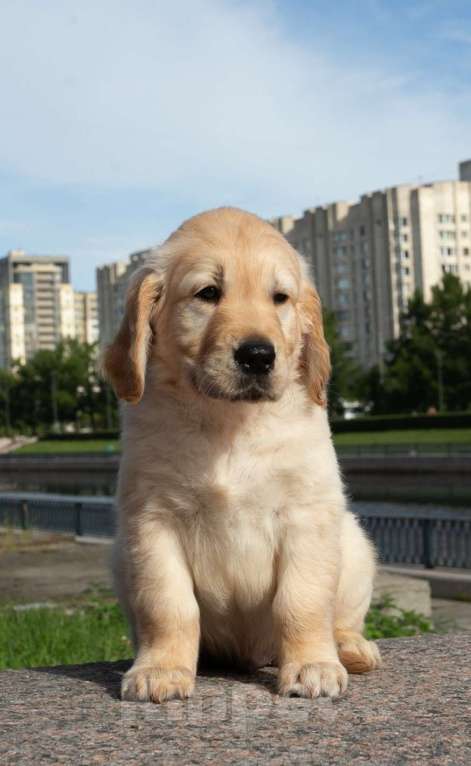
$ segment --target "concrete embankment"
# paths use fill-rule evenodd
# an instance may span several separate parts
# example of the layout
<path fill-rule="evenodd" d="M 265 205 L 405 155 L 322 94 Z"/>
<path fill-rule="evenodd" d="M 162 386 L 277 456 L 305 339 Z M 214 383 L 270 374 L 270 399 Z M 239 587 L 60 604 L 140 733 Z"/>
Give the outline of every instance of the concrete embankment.
<path fill-rule="evenodd" d="M 471 501 L 471 456 L 467 455 L 380 455 L 343 456 L 340 452 L 339 457 L 342 470 L 350 495 L 356 499 L 428 501 L 447 503 L 466 503 Z M 0 455 L 0 490 L 41 491 L 74 493 L 113 494 L 119 462 L 118 455 L 69 454 L 65 455 L 11 455 Z"/>
<path fill-rule="evenodd" d="M 350 493 L 355 499 L 374 500 L 402 500 L 429 501 L 447 503 L 467 503 L 471 501 L 471 455 L 429 455 L 347 456 L 339 454 L 339 458 L 345 480 Z"/>

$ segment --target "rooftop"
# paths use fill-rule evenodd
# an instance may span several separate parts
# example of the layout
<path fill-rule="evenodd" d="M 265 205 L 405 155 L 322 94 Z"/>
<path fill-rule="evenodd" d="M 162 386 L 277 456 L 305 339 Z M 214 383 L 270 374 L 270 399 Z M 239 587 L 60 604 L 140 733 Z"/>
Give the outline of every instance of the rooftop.
<path fill-rule="evenodd" d="M 4 258 L 16 263 L 44 263 L 53 261 L 54 262 L 62 264 L 68 264 L 69 260 L 69 257 L 64 255 L 41 255 L 29 254 L 22 250 L 10 250 Z"/>

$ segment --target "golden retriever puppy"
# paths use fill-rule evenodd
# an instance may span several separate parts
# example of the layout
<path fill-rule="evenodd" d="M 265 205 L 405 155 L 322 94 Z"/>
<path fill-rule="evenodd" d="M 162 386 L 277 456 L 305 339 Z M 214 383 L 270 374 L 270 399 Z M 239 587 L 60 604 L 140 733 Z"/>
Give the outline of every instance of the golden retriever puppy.
<path fill-rule="evenodd" d="M 156 701 L 188 697 L 193 692 L 199 650 L 253 669 L 274 661 L 279 667 L 279 694 L 309 697 L 338 695 L 347 687 L 347 672 L 368 672 L 380 663 L 377 648 L 362 637 L 363 620 L 370 602 L 375 564 L 372 548 L 346 505 L 325 409 L 325 391 L 330 369 L 328 348 L 324 339 L 320 302 L 302 259 L 276 230 L 254 215 L 236 209 L 224 208 L 197 215 L 183 224 L 135 276 L 130 287 L 122 326 L 105 356 L 105 371 L 118 396 L 127 402 L 123 408 L 123 449 L 118 492 L 118 527 L 114 561 L 116 586 L 132 627 L 137 657 L 122 684 L 122 699 Z"/>

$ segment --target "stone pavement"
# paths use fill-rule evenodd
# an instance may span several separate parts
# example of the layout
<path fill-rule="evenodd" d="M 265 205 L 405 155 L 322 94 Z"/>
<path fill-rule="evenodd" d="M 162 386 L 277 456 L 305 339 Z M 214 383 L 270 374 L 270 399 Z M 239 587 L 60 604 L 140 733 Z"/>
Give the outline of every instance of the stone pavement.
<path fill-rule="evenodd" d="M 431 617 L 432 613 L 431 590 L 430 586 L 427 580 L 417 578 L 407 577 L 379 568 L 375 579 L 375 583 L 373 595 L 373 602 L 381 601 L 384 596 L 390 596 L 393 600 L 395 606 L 405 610 L 410 610 L 415 611 L 427 617 Z"/>
<path fill-rule="evenodd" d="M 445 599 L 432 599 L 432 615 L 433 623 L 436 629 L 441 632 L 467 631 L 471 633 L 471 603 L 456 601 Z"/>
<path fill-rule="evenodd" d="M 200 673 L 194 698 L 184 703 L 175 701 L 161 705 L 122 703 L 117 698 L 121 674 L 127 663 L 89 665 L 0 672 L 0 762 L 6 766 L 54 764 L 140 764 L 180 764 L 313 764 L 321 766 L 468 766 L 471 762 L 471 638 L 468 634 L 387 640 L 380 643 L 385 662 L 383 668 L 366 676 L 351 677 L 347 694 L 339 700 L 280 699 L 275 693 L 273 669 L 264 669 L 251 677 L 212 673 Z"/>

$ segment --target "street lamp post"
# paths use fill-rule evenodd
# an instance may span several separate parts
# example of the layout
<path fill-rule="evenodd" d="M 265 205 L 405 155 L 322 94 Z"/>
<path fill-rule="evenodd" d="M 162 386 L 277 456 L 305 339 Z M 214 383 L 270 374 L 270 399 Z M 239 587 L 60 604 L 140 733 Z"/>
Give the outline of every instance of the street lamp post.
<path fill-rule="evenodd" d="M 57 373 L 54 369 L 51 373 L 51 399 L 53 420 L 52 427 L 54 432 L 60 432 L 60 424 L 58 414 L 57 387 Z"/>
<path fill-rule="evenodd" d="M 106 406 L 106 419 L 107 431 L 111 431 L 113 427 L 112 417 L 111 400 L 111 391 L 109 385 L 105 382 Z"/>
<path fill-rule="evenodd" d="M 437 360 L 437 375 L 438 395 L 438 399 L 439 411 L 441 412 L 445 411 L 445 396 L 443 376 L 443 355 L 441 349 L 436 349 L 435 353 Z"/>
<path fill-rule="evenodd" d="M 10 434 L 11 425 L 10 406 L 10 390 L 8 382 L 5 387 L 5 418 L 6 432 L 8 437 Z"/>

